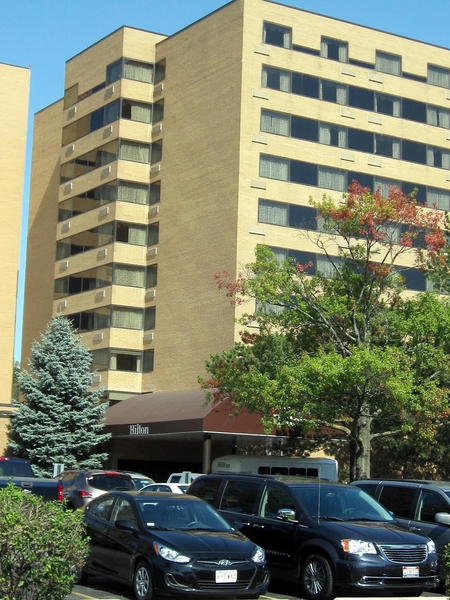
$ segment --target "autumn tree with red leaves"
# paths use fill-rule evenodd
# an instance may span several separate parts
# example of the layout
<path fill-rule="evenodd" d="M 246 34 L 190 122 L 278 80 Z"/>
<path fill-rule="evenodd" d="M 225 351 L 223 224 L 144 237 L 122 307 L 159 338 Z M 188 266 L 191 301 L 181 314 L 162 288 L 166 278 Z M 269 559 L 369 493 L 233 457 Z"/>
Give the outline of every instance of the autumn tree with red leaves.
<path fill-rule="evenodd" d="M 212 378 L 200 381 L 204 387 L 217 388 L 212 400 L 231 398 L 235 407 L 261 412 L 263 424 L 268 432 L 277 429 L 307 432 L 325 427 L 340 431 L 350 443 L 350 480 L 370 477 L 370 455 L 373 442 L 383 437 L 414 432 L 424 443 L 432 439 L 446 415 L 450 382 L 450 313 L 447 300 L 433 293 L 405 294 L 404 276 L 411 267 L 426 270 L 430 260 L 441 253 L 445 245 L 442 212 L 426 209 L 416 201 L 415 194 L 405 195 L 396 187 L 391 187 L 387 198 L 354 182 L 338 204 L 327 195 L 319 202 L 310 201 L 317 210 L 317 232 L 298 228 L 327 260 L 322 273 L 311 263 L 301 264 L 293 259 L 281 262 L 267 246 L 257 246 L 255 259 L 237 279 L 222 273 L 216 275 L 217 285 L 236 303 L 251 307 L 241 319 L 241 340 L 231 349 L 210 357 L 206 367 Z"/>

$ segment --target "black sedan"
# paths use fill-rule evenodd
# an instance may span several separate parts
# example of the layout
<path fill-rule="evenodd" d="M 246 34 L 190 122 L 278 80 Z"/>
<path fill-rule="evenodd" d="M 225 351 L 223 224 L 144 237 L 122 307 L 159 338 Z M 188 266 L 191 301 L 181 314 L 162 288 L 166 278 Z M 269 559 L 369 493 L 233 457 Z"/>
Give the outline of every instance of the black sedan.
<path fill-rule="evenodd" d="M 192 496 L 168 493 L 111 491 L 92 501 L 85 509 L 85 517 L 90 544 L 90 553 L 80 578 L 80 583 L 91 575 L 103 576 L 132 586 L 137 600 L 150 600 L 154 595 L 214 598 L 257 598 L 267 590 L 269 580 L 264 550 L 252 542 L 229 524 L 209 503 Z"/>

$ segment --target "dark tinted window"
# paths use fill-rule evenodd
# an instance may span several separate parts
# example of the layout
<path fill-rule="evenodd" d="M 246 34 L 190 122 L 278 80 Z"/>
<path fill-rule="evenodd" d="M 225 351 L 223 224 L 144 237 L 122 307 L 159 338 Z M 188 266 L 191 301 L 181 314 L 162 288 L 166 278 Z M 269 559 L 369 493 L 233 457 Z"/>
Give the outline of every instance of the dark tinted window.
<path fill-rule="evenodd" d="M 294 182 L 301 183 L 306 185 L 317 186 L 318 182 L 317 170 L 317 166 L 315 164 L 292 160 L 290 163 L 290 174 L 289 181 Z"/>
<path fill-rule="evenodd" d="M 110 520 L 111 508 L 114 503 L 115 498 L 99 498 L 99 499 L 92 501 L 87 509 L 90 515 L 103 520 L 108 521 Z"/>
<path fill-rule="evenodd" d="M 279 487 L 269 485 L 264 492 L 261 502 L 259 513 L 260 516 L 266 518 L 276 519 L 278 510 L 283 509 L 289 509 L 295 511 L 295 506 L 294 502 L 290 496 L 286 491 Z"/>
<path fill-rule="evenodd" d="M 348 186 L 350 186 L 353 181 L 357 181 L 361 186 L 370 188 L 372 191 L 374 187 L 374 181 L 373 176 L 367 174 L 348 171 Z"/>
<path fill-rule="evenodd" d="M 313 230 L 317 230 L 317 218 L 316 220 L 317 212 L 315 208 L 309 207 L 293 205 L 289 205 L 289 226 L 304 229 Z"/>
<path fill-rule="evenodd" d="M 388 95 L 380 93 L 376 93 L 376 112 L 387 115 L 394 116 L 394 110 L 395 104 L 399 102 L 398 98 Z"/>
<path fill-rule="evenodd" d="M 116 476 L 96 476 L 94 475 L 88 479 L 88 484 L 92 487 L 102 490 L 107 491 L 114 489 L 121 489 L 128 490 L 133 489 L 134 486 L 129 478 L 127 478 Z"/>
<path fill-rule="evenodd" d="M 292 75 L 292 93 L 314 98 L 319 98 L 319 78 L 312 76 L 294 72 Z"/>
<path fill-rule="evenodd" d="M 198 479 L 193 482 L 189 488 L 189 494 L 191 494 L 209 502 L 214 505 L 216 501 L 217 496 L 222 480 L 220 479 Z"/>
<path fill-rule="evenodd" d="M 292 116 L 291 121 L 291 136 L 295 138 L 313 141 L 318 141 L 318 121 L 313 120 L 295 116 Z"/>
<path fill-rule="evenodd" d="M 402 103 L 402 118 L 418 122 L 426 123 L 426 104 L 418 101 L 403 98 Z"/>
<path fill-rule="evenodd" d="M 237 482 L 233 481 L 228 481 L 222 499 L 220 508 L 223 510 L 247 514 L 253 514 L 255 502 L 259 486 L 259 483 L 254 483 L 242 481 Z"/>
<path fill-rule="evenodd" d="M 359 487 L 367 493 L 371 495 L 372 496 L 374 496 L 378 483 L 364 483 L 360 485 L 358 483 L 358 487 Z"/>
<path fill-rule="evenodd" d="M 348 148 L 365 152 L 369 153 L 373 153 L 374 147 L 374 134 L 366 131 L 354 129 L 348 129 Z"/>
<path fill-rule="evenodd" d="M 352 86 L 349 86 L 349 97 L 348 102 L 349 106 L 368 110 L 373 111 L 374 109 L 374 92 L 370 90 L 365 89 Z"/>
<path fill-rule="evenodd" d="M 426 164 L 426 145 L 424 144 L 407 140 L 402 140 L 402 159 L 408 161 L 420 164 Z"/>
<path fill-rule="evenodd" d="M 415 493 L 415 489 L 412 487 L 406 487 L 391 485 L 393 486 L 384 486 L 378 501 L 388 510 L 394 513 L 395 517 L 409 518 L 410 516 Z"/>
<path fill-rule="evenodd" d="M 433 522 L 435 521 L 435 515 L 440 512 L 450 512 L 450 506 L 448 502 L 446 502 L 444 498 L 434 491 L 422 489 L 418 504 L 418 513 L 417 518 L 422 521 Z"/>

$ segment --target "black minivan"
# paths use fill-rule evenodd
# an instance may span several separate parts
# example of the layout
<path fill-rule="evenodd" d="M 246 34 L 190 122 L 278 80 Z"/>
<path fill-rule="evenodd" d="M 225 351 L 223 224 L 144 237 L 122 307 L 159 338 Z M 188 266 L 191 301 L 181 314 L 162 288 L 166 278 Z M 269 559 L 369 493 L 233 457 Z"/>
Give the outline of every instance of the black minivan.
<path fill-rule="evenodd" d="M 324 600 L 334 597 L 336 589 L 387 590 L 410 596 L 417 595 L 438 585 L 436 552 L 434 542 L 426 537 L 406 531 L 398 526 L 391 514 L 366 492 L 354 486 L 313 479 L 218 474 L 197 476 L 188 489 L 188 493 L 209 501 L 224 516 L 253 541 L 265 549 L 267 562 L 274 575 L 292 576 L 300 582 L 304 599 Z"/>

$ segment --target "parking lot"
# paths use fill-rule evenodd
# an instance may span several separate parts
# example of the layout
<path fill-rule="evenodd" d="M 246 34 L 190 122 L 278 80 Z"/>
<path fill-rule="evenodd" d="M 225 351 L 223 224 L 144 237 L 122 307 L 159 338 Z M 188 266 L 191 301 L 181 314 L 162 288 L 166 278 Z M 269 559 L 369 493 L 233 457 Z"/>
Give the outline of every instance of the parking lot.
<path fill-rule="evenodd" d="M 92 578 L 86 586 L 76 585 L 66 600 L 136 600 L 132 590 L 126 586 L 109 582 L 105 579 L 99 578 Z M 278 581 L 274 581 L 265 595 L 260 596 L 261 600 L 299 600 L 299 591 L 297 586 L 293 583 Z M 421 597 L 436 597 L 437 600 L 441 599 L 445 600 L 445 595 L 431 592 L 424 592 Z M 366 598 L 374 600 L 375 595 L 367 595 Z M 380 593 L 379 597 L 385 598 L 390 596 L 389 594 L 382 596 Z M 401 600 L 400 596 L 396 596 L 396 600 Z"/>

